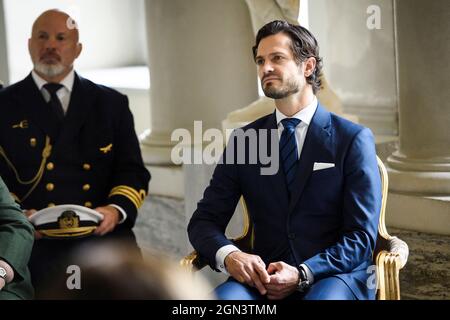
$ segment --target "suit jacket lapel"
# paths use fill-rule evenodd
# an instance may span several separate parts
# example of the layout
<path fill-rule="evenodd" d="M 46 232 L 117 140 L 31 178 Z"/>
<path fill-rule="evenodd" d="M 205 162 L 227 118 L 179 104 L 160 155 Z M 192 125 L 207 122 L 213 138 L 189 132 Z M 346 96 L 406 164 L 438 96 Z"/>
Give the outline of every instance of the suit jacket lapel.
<path fill-rule="evenodd" d="M 22 86 L 20 86 L 18 99 L 20 104 L 24 109 L 26 115 L 30 117 L 30 121 L 34 123 L 46 134 L 51 137 L 52 144 L 57 138 L 59 133 L 60 125 L 59 121 L 53 111 L 52 111 L 39 90 L 30 74 L 29 76 L 22 81 Z"/>
<path fill-rule="evenodd" d="M 279 167 L 276 174 L 272 175 L 267 175 L 268 184 L 271 189 L 271 194 L 275 196 L 277 203 L 279 203 L 281 208 L 287 208 L 289 203 L 288 191 L 285 177 L 283 169 L 279 159 L 278 163 Z M 269 116 L 265 124 L 262 129 L 268 129 L 267 135 L 268 139 L 267 143 L 268 143 L 267 149 L 270 155 L 274 151 L 279 157 L 278 141 L 278 134 L 276 134 L 274 138 L 277 139 L 277 144 L 276 142 L 277 150 L 271 150 L 271 130 L 277 130 L 277 124 L 275 112 Z"/>
<path fill-rule="evenodd" d="M 293 190 L 289 204 L 289 212 L 291 213 L 299 200 L 306 184 L 313 170 L 314 162 L 329 158 L 330 151 L 332 146 L 331 123 L 330 113 L 323 108 L 319 103 L 317 109 L 308 128 L 308 132 L 307 133 L 297 169 Z"/>
<path fill-rule="evenodd" d="M 75 79 L 73 89 L 71 95 L 70 102 L 63 124 L 60 136 L 55 147 L 57 149 L 61 144 L 63 148 L 65 141 L 78 134 L 92 108 L 96 98 L 95 92 L 95 88 L 89 84 L 89 82 L 75 74 Z"/>

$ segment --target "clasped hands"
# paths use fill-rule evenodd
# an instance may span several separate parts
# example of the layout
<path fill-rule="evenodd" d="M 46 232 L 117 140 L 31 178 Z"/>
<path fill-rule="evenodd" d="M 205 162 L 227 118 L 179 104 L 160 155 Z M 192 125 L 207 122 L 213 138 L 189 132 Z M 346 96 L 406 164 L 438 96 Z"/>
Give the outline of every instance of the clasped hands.
<path fill-rule="evenodd" d="M 261 295 L 266 295 L 269 300 L 279 300 L 284 298 L 291 294 L 296 290 L 299 280 L 299 272 L 297 268 L 282 262 L 274 262 L 269 264 L 267 268 L 264 262 L 259 256 L 245 253 L 240 251 L 233 251 L 225 259 L 225 265 L 227 270 L 232 277 L 238 281 L 246 284 L 257 289 Z"/>

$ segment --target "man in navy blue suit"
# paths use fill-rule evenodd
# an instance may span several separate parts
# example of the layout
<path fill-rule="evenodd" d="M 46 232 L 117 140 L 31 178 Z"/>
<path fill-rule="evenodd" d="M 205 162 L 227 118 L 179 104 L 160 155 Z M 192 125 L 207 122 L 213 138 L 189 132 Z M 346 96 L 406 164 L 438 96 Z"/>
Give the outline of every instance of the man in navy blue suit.
<path fill-rule="evenodd" d="M 375 288 L 370 283 L 372 257 L 376 241 L 381 198 L 381 185 L 373 136 L 370 130 L 334 115 L 321 106 L 315 95 L 320 88 L 320 76 L 322 64 L 316 39 L 307 29 L 281 21 L 272 21 L 259 30 L 253 51 L 262 87 L 266 96 L 275 99 L 276 109 L 274 113 L 261 118 L 243 128 L 243 132 L 256 131 L 260 147 L 262 138 L 269 137 L 266 142 L 272 158 L 279 160 L 278 170 L 272 175 L 262 175 L 263 162 L 259 159 L 256 164 L 234 161 L 239 148 L 237 134 L 233 134 L 221 162 L 217 165 L 211 181 L 188 226 L 189 238 L 194 247 L 213 269 L 229 274 L 230 278 L 215 290 L 219 299 L 375 299 Z M 251 252 L 242 252 L 225 237 L 225 231 L 241 195 L 245 200 L 254 226 L 254 244 Z M 261 135 L 264 130 L 275 131 L 276 149 L 271 148 L 273 135 Z M 251 158 L 252 144 L 246 143 L 244 147 L 246 159 Z"/>

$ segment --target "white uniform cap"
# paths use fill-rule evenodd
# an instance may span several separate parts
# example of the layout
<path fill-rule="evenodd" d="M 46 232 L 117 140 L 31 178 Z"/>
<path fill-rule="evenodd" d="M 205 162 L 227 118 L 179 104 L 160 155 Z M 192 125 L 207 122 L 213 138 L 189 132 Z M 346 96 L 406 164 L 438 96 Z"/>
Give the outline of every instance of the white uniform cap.
<path fill-rule="evenodd" d="M 29 217 L 30 220 L 38 231 L 45 237 L 50 238 L 75 238 L 84 237 L 92 234 L 103 219 L 103 215 L 95 210 L 85 207 L 77 205 L 60 205 L 52 207 L 46 208 L 36 212 Z"/>

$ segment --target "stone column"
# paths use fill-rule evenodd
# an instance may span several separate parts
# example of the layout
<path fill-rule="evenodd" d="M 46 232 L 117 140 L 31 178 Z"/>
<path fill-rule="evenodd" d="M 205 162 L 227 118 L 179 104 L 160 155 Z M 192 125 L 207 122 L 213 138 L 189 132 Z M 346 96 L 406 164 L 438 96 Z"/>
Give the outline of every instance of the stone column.
<path fill-rule="evenodd" d="M 204 129 L 221 127 L 220 122 L 229 112 L 254 100 L 257 96 L 257 85 L 251 51 L 253 36 L 248 10 L 243 0 L 169 0 L 148 0 L 146 4 L 149 51 L 149 65 L 151 76 L 151 130 L 142 141 L 144 159 L 147 164 L 158 165 L 172 165 L 170 155 L 173 144 L 170 139 L 173 129 L 184 128 L 193 131 L 194 120 L 202 120 Z"/>
<path fill-rule="evenodd" d="M 393 10 L 392 1 L 382 0 L 315 0 L 309 2 L 309 23 L 310 29 L 317 38 L 324 61 L 324 73 L 330 84 L 342 102 L 344 113 L 349 113 L 357 116 L 361 124 L 370 128 L 377 135 L 377 139 L 381 136 L 397 136 L 397 114 L 394 41 Z M 372 20 L 379 18 L 380 25 L 373 25 Z"/>
<path fill-rule="evenodd" d="M 7 45 L 6 37 L 6 33 L 5 14 L 4 10 L 3 1 L 0 1 L 0 81 L 4 83 L 5 84 L 9 83 L 9 72 L 7 54 L 7 50 L 6 43 Z"/>
<path fill-rule="evenodd" d="M 152 174 L 150 194 L 184 198 L 184 222 L 183 233 L 179 235 L 182 240 L 180 246 L 186 255 L 191 248 L 186 233 L 186 225 L 211 178 L 213 167 L 205 164 L 185 164 L 181 166 L 174 166 L 171 160 L 171 152 L 174 145 L 171 141 L 171 134 L 175 129 L 182 128 L 190 130 L 193 140 L 199 141 L 199 137 L 193 137 L 194 121 L 202 121 L 203 131 L 210 128 L 221 129 L 221 122 L 229 112 L 250 103 L 258 97 L 256 70 L 251 50 L 254 39 L 250 17 L 246 3 L 242 0 L 147 0 L 146 6 L 149 53 L 149 66 L 151 78 L 151 129 L 141 140 L 144 160 Z M 215 283 L 223 281 L 225 274 L 209 273 L 208 278 Z M 177 219 L 173 212 L 164 209 L 169 214 L 163 217 L 170 223 Z M 194 152 L 203 147 L 201 143 L 192 147 Z M 233 220 L 239 220 L 241 216 L 237 215 Z M 160 199 L 162 203 L 169 200 Z M 232 222 L 231 228 L 237 224 Z"/>
<path fill-rule="evenodd" d="M 447 0 L 437 0 L 426 2 L 418 0 L 395 0 L 396 35 L 399 105 L 399 130 L 400 134 L 399 149 L 388 158 L 390 185 L 390 193 L 388 201 L 388 223 L 395 226 L 415 230 L 446 234 L 450 234 L 450 72 L 450 7 Z"/>

